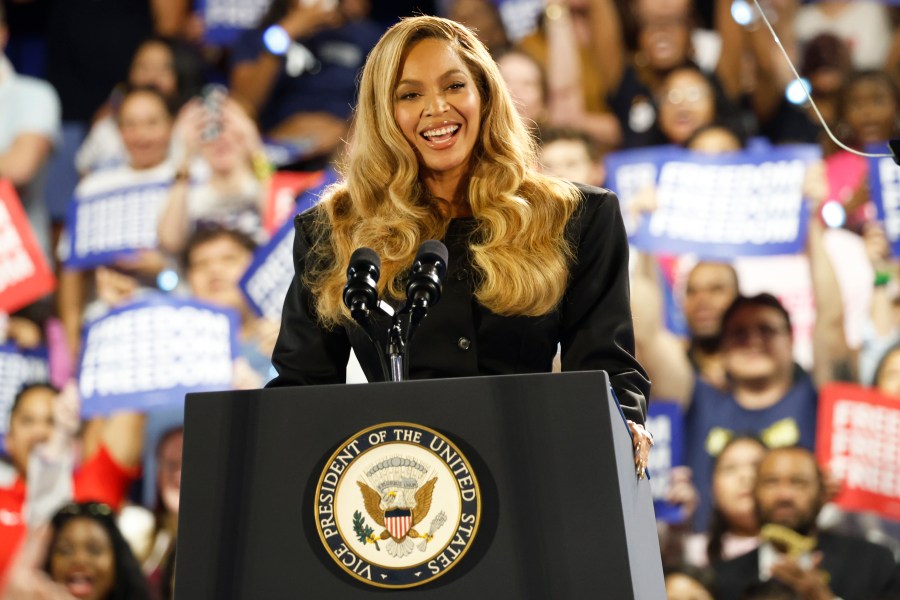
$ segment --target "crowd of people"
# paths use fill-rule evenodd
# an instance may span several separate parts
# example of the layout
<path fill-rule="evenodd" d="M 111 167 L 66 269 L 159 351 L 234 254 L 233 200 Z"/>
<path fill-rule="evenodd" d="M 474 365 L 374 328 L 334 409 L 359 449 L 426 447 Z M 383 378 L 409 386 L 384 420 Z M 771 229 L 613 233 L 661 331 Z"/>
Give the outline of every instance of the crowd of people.
<path fill-rule="evenodd" d="M 279 321 L 255 312 L 239 282 L 270 235 L 272 179 L 277 172 L 319 173 L 343 164 L 372 166 L 369 178 L 354 172 L 354 193 L 387 177 L 374 149 L 357 147 L 382 124 L 354 124 L 356 106 L 361 69 L 376 42 L 397 19 L 420 13 L 443 15 L 471 28 L 488 50 L 525 126 L 536 141 L 538 169 L 546 176 L 599 187 L 607 180 L 604 157 L 619 150 L 671 145 L 712 156 L 738 152 L 761 139 L 770 144 L 815 144 L 823 159 L 809 166 L 803 191 L 811 210 L 803 260 L 816 317 L 803 316 L 775 278 L 751 282 L 743 264 L 650 254 L 632 248 L 629 277 L 636 357 L 652 383 L 649 402 L 676 402 L 685 417 L 685 461 L 672 470 L 667 500 L 681 508 L 682 522 L 658 523 L 669 599 L 900 599 L 900 523 L 871 514 L 843 511 L 833 504 L 841 483 L 815 457 L 819 389 L 833 382 L 855 382 L 896 398 L 900 392 L 900 276 L 883 223 L 878 223 L 870 196 L 866 160 L 833 144 L 809 103 L 785 94 L 794 78 L 774 38 L 750 2 L 726 0 L 448 0 L 436 3 L 304 2 L 276 0 L 229 46 L 207 41 L 203 15 L 186 0 L 3 0 L 0 9 L 0 177 L 14 185 L 34 233 L 58 277 L 56 292 L 8 315 L 0 314 L 0 341 L 23 351 L 50 346 L 49 376 L 0 399 L 4 457 L 0 464 L 0 598 L 171 598 L 173 588 L 184 420 L 179 399 L 159 411 L 128 411 L 82 419 L 77 365 L 87 326 L 118 308 L 162 293 L 191 298 L 238 314 L 233 389 L 261 388 L 279 372 L 275 384 L 305 381 L 287 359 L 315 351 L 284 340 L 276 351 Z M 900 136 L 900 9 L 874 0 L 811 2 L 772 0 L 761 3 L 831 131 L 858 151 Z M 134 213 L 155 215 L 152 244 L 86 268 L 73 263 L 73 238 L 91 230 L 72 217 L 80 203 L 139 187 Z M 655 190 L 648 187 L 622 207 L 629 230 L 656 210 Z M 823 205 L 840 202 L 846 217 L 838 228 L 818 217 Z M 677 331 L 665 310 L 673 296 L 685 326 Z M 369 232 L 374 240 L 386 221 L 374 212 Z M 319 300 L 318 308 L 338 319 L 340 308 Z M 339 277 L 318 282 L 323 296 Z M 640 402 L 626 415 L 642 422 Z M 393 112 L 402 130 L 404 109 Z"/>

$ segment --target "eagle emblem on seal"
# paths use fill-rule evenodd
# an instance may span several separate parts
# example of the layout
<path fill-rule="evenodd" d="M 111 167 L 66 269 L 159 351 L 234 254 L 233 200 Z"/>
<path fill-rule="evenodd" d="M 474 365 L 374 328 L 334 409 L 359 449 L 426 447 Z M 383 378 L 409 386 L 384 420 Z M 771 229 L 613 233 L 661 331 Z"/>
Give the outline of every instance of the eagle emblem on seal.
<path fill-rule="evenodd" d="M 361 480 L 357 481 L 366 511 L 376 524 L 384 528 L 377 537 L 372 531 L 365 536 L 366 542 L 376 544 L 384 540 L 387 553 L 395 558 L 402 558 L 412 553 L 415 547 L 412 539 L 420 538 L 419 550 L 424 551 L 428 541 L 432 539 L 436 530 L 447 519 L 443 512 L 433 519 L 428 532 L 421 533 L 414 528 L 425 519 L 431 509 L 433 492 L 438 479 L 429 476 L 429 470 L 413 458 L 391 457 L 372 466 L 364 475 L 368 482 Z"/>

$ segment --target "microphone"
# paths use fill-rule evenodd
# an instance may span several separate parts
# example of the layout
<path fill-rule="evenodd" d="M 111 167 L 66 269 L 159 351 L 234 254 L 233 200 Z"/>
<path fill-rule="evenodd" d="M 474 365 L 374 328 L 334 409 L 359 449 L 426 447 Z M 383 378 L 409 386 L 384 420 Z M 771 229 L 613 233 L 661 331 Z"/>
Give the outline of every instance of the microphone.
<path fill-rule="evenodd" d="M 377 254 L 370 248 L 362 247 L 354 251 L 349 262 L 347 272 L 347 281 L 343 294 L 343 302 L 350 311 L 352 318 L 356 321 L 367 320 L 371 310 L 377 307 L 378 303 L 377 283 L 380 276 L 380 260 Z"/>
<path fill-rule="evenodd" d="M 427 240 L 420 246 L 411 269 L 407 290 L 407 298 L 408 306 L 414 310 L 419 309 L 425 309 L 437 303 L 441 296 L 443 279 L 446 273 L 448 261 L 448 251 L 445 245 L 437 240 Z"/>
<path fill-rule="evenodd" d="M 370 318 L 370 312 L 378 307 L 378 298 L 377 283 L 380 276 L 380 259 L 375 251 L 369 248 L 361 247 L 354 251 L 349 262 L 347 272 L 347 283 L 344 288 L 343 297 L 344 304 L 348 308 L 353 319 L 365 333 L 374 348 L 379 361 L 384 379 L 388 381 L 390 376 L 384 353 L 374 324 Z"/>
<path fill-rule="evenodd" d="M 443 279 L 447 271 L 448 259 L 448 251 L 445 245 L 437 240 L 427 240 L 420 246 L 411 269 L 407 289 L 407 301 L 403 312 L 409 312 L 410 316 L 405 343 L 401 350 L 405 356 L 408 352 L 408 346 L 422 321 L 426 316 L 429 307 L 437 303 L 441 296 Z"/>

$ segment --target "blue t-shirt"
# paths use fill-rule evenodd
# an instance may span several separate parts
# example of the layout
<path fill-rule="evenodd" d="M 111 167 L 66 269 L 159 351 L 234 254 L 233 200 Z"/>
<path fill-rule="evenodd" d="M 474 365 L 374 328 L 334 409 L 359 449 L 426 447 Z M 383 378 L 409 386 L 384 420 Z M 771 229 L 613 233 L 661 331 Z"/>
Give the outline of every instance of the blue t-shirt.
<path fill-rule="evenodd" d="M 379 39 L 383 31 L 377 24 L 367 21 L 348 22 L 337 28 L 323 30 L 310 37 L 297 41 L 314 56 L 317 63 L 295 77 L 288 73 L 286 68 L 282 69 L 260 114 L 260 126 L 263 131 L 269 130 L 294 114 L 300 112 L 326 112 L 343 119 L 349 119 L 356 98 L 358 73 L 368 53 Z M 261 29 L 245 31 L 233 48 L 232 64 L 256 60 L 264 49 Z"/>
<path fill-rule="evenodd" d="M 686 464 L 691 468 L 695 485 L 699 493 L 700 502 L 694 518 L 694 531 L 705 531 L 708 527 L 712 511 L 711 480 L 715 458 L 730 438 L 739 435 L 751 435 L 759 437 L 767 447 L 799 446 L 812 450 L 814 445 L 818 394 L 809 375 L 801 371 L 793 385 L 781 399 L 769 408 L 751 410 L 741 407 L 732 394 L 718 390 L 698 378 L 695 385 L 691 405 L 686 416 Z"/>

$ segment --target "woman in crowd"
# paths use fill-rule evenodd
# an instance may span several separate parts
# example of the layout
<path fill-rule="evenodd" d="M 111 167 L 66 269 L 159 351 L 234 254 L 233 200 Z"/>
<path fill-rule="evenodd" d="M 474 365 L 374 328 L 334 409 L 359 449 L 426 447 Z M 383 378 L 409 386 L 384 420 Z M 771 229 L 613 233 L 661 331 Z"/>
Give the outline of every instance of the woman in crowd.
<path fill-rule="evenodd" d="M 180 495 L 183 441 L 183 426 L 177 426 L 164 433 L 157 445 L 157 490 L 156 505 L 154 509 L 154 526 L 150 543 L 150 552 L 143 561 L 143 569 L 152 585 L 161 591 L 167 587 L 166 569 L 171 556 L 174 552 L 177 530 Z"/>
<path fill-rule="evenodd" d="M 64 506 L 52 519 L 54 531 L 47 554 L 46 570 L 53 581 L 63 585 L 72 596 L 85 600 L 147 600 L 151 598 L 139 565 L 128 545 L 116 526 L 112 510 L 107 505 L 96 503 L 81 503 Z"/>
<path fill-rule="evenodd" d="M 684 146 L 696 131 L 715 122 L 718 113 L 714 88 L 707 77 L 698 68 L 687 66 L 675 69 L 664 78 L 661 84 L 657 105 L 659 109 L 658 126 L 666 142 Z"/>
<path fill-rule="evenodd" d="M 900 397 L 900 344 L 893 344 L 885 353 L 876 369 L 874 382 L 879 391 L 887 395 L 895 397 Z"/>
<path fill-rule="evenodd" d="M 512 98 L 519 113 L 529 127 L 536 128 L 546 123 L 549 117 L 548 94 L 546 75 L 542 67 L 533 57 L 518 49 L 511 49 L 497 54 L 496 61 L 509 93 Z"/>
<path fill-rule="evenodd" d="M 766 448 L 757 438 L 748 436 L 737 436 L 728 441 L 716 459 L 712 476 L 713 513 L 708 533 L 691 535 L 686 545 L 686 560 L 691 564 L 704 566 L 735 557 L 750 551 L 758 545 L 757 535 L 759 528 L 753 493 L 758 465 L 766 452 Z"/>
<path fill-rule="evenodd" d="M 145 186 L 148 192 L 139 195 L 139 202 L 149 204 L 144 208 L 156 215 L 172 180 L 172 167 L 167 161 L 172 131 L 172 117 L 165 97 L 154 88 L 133 88 L 124 95 L 118 115 L 118 127 L 130 159 L 128 164 L 117 168 L 98 171 L 83 179 L 76 188 L 73 202 L 77 204 L 81 199 L 99 195 L 110 195 Z M 85 277 L 86 271 L 64 268 L 60 277 L 60 287 L 58 293 L 58 309 L 65 328 L 67 341 L 73 356 L 77 356 L 85 307 L 98 297 L 106 307 L 117 303 L 134 293 L 142 285 L 154 286 L 158 273 L 167 265 L 164 256 L 156 249 L 145 249 L 115 260 L 111 265 L 97 268 L 97 290 L 89 291 L 89 282 Z M 126 223 L 110 222 L 106 227 L 126 227 Z M 134 206 L 134 214 L 139 214 L 141 207 Z M 68 240 L 62 250 L 68 250 Z"/>
<path fill-rule="evenodd" d="M 408 370 L 412 378 L 422 378 L 550 371 L 558 342 L 562 344 L 562 370 L 605 369 L 635 435 L 638 471 L 642 474 L 650 443 L 643 429 L 649 384 L 633 354 L 633 332 L 628 302 L 627 243 L 616 197 L 610 193 L 549 178 L 535 171 L 535 142 L 519 118 L 494 61 L 483 44 L 464 26 L 441 18 L 419 17 L 402 21 L 390 29 L 371 52 L 363 72 L 344 182 L 328 190 L 321 203 L 298 218 L 295 246 L 296 275 L 286 297 L 281 331 L 272 360 L 279 375 L 270 385 L 312 384 L 343 381 L 351 343 L 370 382 L 384 377 L 363 332 L 353 324 L 341 301 L 348 260 L 357 247 L 370 247 L 382 258 L 378 290 L 387 302 L 399 305 L 405 290 L 405 273 L 422 241 L 442 238 L 449 247 L 449 270 L 441 302 L 418 334 Z M 447 330 L 465 332 L 461 339 L 445 340 Z"/>
<path fill-rule="evenodd" d="M 840 141 L 856 150 L 864 150 L 872 145 L 881 144 L 878 152 L 887 152 L 886 141 L 900 135 L 900 89 L 885 71 L 862 71 L 851 75 L 842 88 L 837 101 L 835 134 Z M 841 149 L 836 149 L 829 139 L 824 142 L 826 152 L 832 152 L 824 159 L 828 190 L 828 199 L 843 203 L 847 216 L 847 228 L 859 232 L 865 223 L 874 219 L 874 210 L 870 203 L 867 183 L 868 171 L 868 159 Z"/>
<path fill-rule="evenodd" d="M 213 109 L 199 100 L 189 102 L 175 127 L 184 155 L 160 217 L 157 229 L 161 248 L 174 255 L 181 252 L 189 235 L 199 227 L 216 225 L 240 231 L 260 242 L 263 233 L 261 223 L 270 174 L 261 139 L 255 125 L 234 100 L 223 96 L 219 109 Z M 209 179 L 191 186 L 191 167 L 198 156 L 209 169 Z"/>
<path fill-rule="evenodd" d="M 198 59 L 181 42 L 153 36 L 141 44 L 134 55 L 125 85 L 132 87 L 154 87 L 165 98 L 171 110 L 176 112 L 189 99 L 199 93 L 201 84 L 201 70 Z M 113 92 L 108 103 L 101 108 L 98 117 L 76 155 L 76 167 L 83 176 L 97 169 L 115 167 L 129 162 L 129 156 L 120 132 L 115 114 L 120 108 L 126 88 L 120 85 Z"/>

